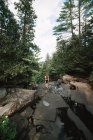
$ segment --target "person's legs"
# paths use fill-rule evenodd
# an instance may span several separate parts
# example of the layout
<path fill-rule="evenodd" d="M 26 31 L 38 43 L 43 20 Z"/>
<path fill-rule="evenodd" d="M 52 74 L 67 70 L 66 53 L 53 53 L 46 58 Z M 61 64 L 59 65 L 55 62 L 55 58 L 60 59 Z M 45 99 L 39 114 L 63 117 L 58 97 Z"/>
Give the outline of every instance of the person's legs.
<path fill-rule="evenodd" d="M 48 88 L 48 80 L 45 80 L 45 87 Z"/>

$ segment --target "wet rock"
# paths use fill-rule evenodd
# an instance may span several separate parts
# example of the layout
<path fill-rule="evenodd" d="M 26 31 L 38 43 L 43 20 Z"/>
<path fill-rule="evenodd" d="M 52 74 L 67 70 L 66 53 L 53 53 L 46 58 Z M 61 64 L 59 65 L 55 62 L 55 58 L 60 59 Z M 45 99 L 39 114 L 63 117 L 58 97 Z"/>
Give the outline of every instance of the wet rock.
<path fill-rule="evenodd" d="M 71 84 L 70 85 L 70 89 L 72 90 L 76 90 L 76 86 Z"/>
<path fill-rule="evenodd" d="M 44 126 L 40 124 L 41 125 L 37 125 L 36 128 L 36 132 L 40 132 L 45 133 L 46 132 Z"/>
<path fill-rule="evenodd" d="M 33 90 L 37 90 L 38 86 L 38 84 L 37 84 L 33 82 L 34 83 L 29 84 L 29 87 L 28 88 Z"/>
<path fill-rule="evenodd" d="M 22 116 L 18 113 L 16 114 L 10 118 L 12 123 L 16 125 L 17 135 L 21 134 L 22 132 L 23 131 L 27 129 L 28 127 L 28 120 L 24 117 Z"/>
<path fill-rule="evenodd" d="M 56 92 L 54 93 L 61 95 L 63 95 L 64 94 L 63 87 L 62 87 L 55 89 Z"/>
<path fill-rule="evenodd" d="M 93 140 L 93 136 L 85 125 L 78 117 L 78 116 L 75 115 L 70 108 L 69 108 L 67 112 L 67 113 L 69 117 L 75 124 L 79 130 L 81 130 L 86 138 L 86 140 Z"/>
<path fill-rule="evenodd" d="M 64 127 L 64 123 L 61 122 L 59 117 L 57 117 L 55 121 L 56 122 L 46 121 L 37 120 L 35 123 L 38 130 L 39 137 L 38 140 L 56 140 L 63 139 L 64 136 L 63 131 Z M 37 136 L 36 134 L 35 139 Z"/>
<path fill-rule="evenodd" d="M 21 111 L 21 116 L 28 118 L 30 118 L 31 117 L 33 113 L 33 109 L 31 107 L 27 107 L 22 113 Z"/>
<path fill-rule="evenodd" d="M 36 128 L 34 127 L 29 129 L 31 130 L 28 132 L 28 138 L 25 140 L 34 140 L 34 138 L 36 134 Z"/>
<path fill-rule="evenodd" d="M 88 110 L 89 111 L 90 111 L 92 115 L 93 113 L 93 90 L 92 90 L 90 85 L 88 83 L 80 82 L 70 82 L 71 84 L 76 86 L 77 87 L 78 95 L 82 92 L 83 93 L 81 97 L 82 103 L 84 103 L 84 104 Z"/>
<path fill-rule="evenodd" d="M 4 88 L 0 88 L 0 99 L 4 98 L 7 94 L 6 89 Z"/>
<path fill-rule="evenodd" d="M 18 140 L 26 140 L 27 134 L 28 133 L 26 129 L 22 130 L 21 134 L 17 135 L 16 138 Z"/>
<path fill-rule="evenodd" d="M 62 79 L 58 79 L 56 85 L 58 89 L 60 87 L 62 83 Z"/>
<path fill-rule="evenodd" d="M 78 90 L 80 89 L 72 90 L 70 89 L 69 86 L 70 85 L 62 84 L 62 88 L 59 88 L 57 93 L 61 95 L 63 96 L 61 97 L 68 98 L 69 101 L 69 98 L 73 101 L 84 104 L 87 104 L 86 97 L 83 91 Z"/>
<path fill-rule="evenodd" d="M 84 93 L 78 90 L 75 92 L 76 91 L 72 91 L 71 96 L 71 100 L 82 104 L 87 104 L 86 97 Z"/>
<path fill-rule="evenodd" d="M 69 107 L 68 106 L 60 96 L 61 95 L 53 94 L 46 94 L 46 96 L 41 100 L 36 108 L 34 115 L 34 119 L 46 120 L 51 121 L 55 121 L 56 115 L 56 109 L 61 107 L 65 108 Z"/>
<path fill-rule="evenodd" d="M 37 119 L 44 120 L 55 121 L 56 115 L 56 110 L 54 109 L 50 106 L 48 107 L 43 105 L 43 103 L 41 102 L 36 109 L 34 114 L 34 118 Z M 52 112 L 52 113 L 51 114 L 51 112 Z"/>

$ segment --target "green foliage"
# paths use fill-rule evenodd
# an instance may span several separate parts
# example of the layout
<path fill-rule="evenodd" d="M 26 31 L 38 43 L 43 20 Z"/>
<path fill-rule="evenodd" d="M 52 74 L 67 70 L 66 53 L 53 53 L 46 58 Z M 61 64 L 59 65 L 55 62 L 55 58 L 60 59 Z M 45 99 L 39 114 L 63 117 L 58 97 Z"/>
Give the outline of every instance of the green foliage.
<path fill-rule="evenodd" d="M 59 18 L 57 19 L 58 25 L 54 27 L 54 34 L 59 36 L 60 35 L 64 34 L 63 33 L 64 31 L 65 33 L 68 32 L 68 34 L 70 29 L 73 37 L 73 29 L 75 28 L 73 23 L 72 23 L 74 18 L 73 9 L 75 7 L 74 2 L 73 0 L 69 0 L 63 3 L 65 4 L 62 6 L 62 9 L 59 15 Z"/>
<path fill-rule="evenodd" d="M 93 8 L 91 7 L 93 3 L 92 1 L 88 1 L 84 0 L 82 2 L 80 1 L 76 1 L 78 2 L 73 5 L 71 4 L 75 2 L 75 0 L 69 0 L 63 3 L 65 4 L 62 7 L 62 9 L 59 15 L 59 17 L 57 21 L 58 22 L 58 26 L 55 27 L 55 32 L 54 32 L 57 36 L 57 46 L 55 54 L 53 56 L 51 66 L 53 71 L 53 68 L 58 74 L 62 74 L 62 75 L 66 73 L 70 74 L 74 75 L 73 74 L 81 76 L 87 76 L 91 81 L 93 78 L 93 44 L 92 46 L 93 42 Z M 62 34 L 67 31 L 71 28 L 74 30 L 75 29 L 73 25 L 74 18 L 78 20 L 77 21 L 79 24 L 79 31 L 77 35 L 73 35 L 67 39 L 64 36 L 64 40 Z M 83 12 L 83 17 L 80 16 L 82 15 L 80 12 Z M 83 21 L 80 20 L 83 18 Z M 70 34 L 72 31 L 71 29 Z M 77 27 L 77 25 L 74 26 Z M 72 26 L 71 24 L 72 22 Z"/>
<path fill-rule="evenodd" d="M 34 81 L 38 82 L 36 83 L 40 83 L 44 82 L 45 79 L 44 78 L 47 73 L 49 76 L 50 81 L 52 78 L 53 80 L 53 75 L 55 72 L 54 68 L 52 68 L 52 62 L 50 57 L 49 54 L 47 54 L 45 62 L 40 62 L 39 65 L 39 71 L 36 71 L 36 74 L 34 76 Z"/>
<path fill-rule="evenodd" d="M 15 138 L 16 134 L 16 126 L 12 125 L 11 124 L 9 118 L 6 116 L 4 116 L 0 118 L 0 140 L 13 140 Z"/>
<path fill-rule="evenodd" d="M 39 72 L 37 71 L 35 75 L 33 77 L 33 81 L 39 84 L 43 82 L 44 82 L 44 73 L 43 75 L 41 68 Z"/>
<path fill-rule="evenodd" d="M 37 55 L 39 51 L 39 49 L 37 45 L 33 43 L 34 35 L 34 31 L 36 16 L 32 6 L 32 0 L 19 0 L 19 2 L 15 4 L 18 11 L 19 20 L 17 22 L 16 19 L 14 17 L 13 13 L 8 9 L 8 5 L 6 4 L 4 0 L 1 0 L 0 3 L 0 82 L 6 83 L 17 84 L 21 82 L 23 82 L 27 83 L 31 82 L 32 77 L 33 73 L 34 70 L 38 70 L 38 62 Z"/>
<path fill-rule="evenodd" d="M 61 40 L 58 45 L 57 50 L 57 51 L 54 55 L 52 59 L 53 63 L 52 65 L 56 72 L 57 70 L 57 73 L 62 74 L 62 75 L 66 73 L 71 74 L 75 74 L 83 76 L 84 75 L 89 76 L 90 73 L 93 66 L 93 62 L 92 64 L 93 59 L 92 55 L 93 49 L 93 47 L 89 48 L 89 47 L 82 46 L 80 49 L 79 45 L 79 41 L 78 38 L 75 38 L 74 43 L 72 39 L 71 38 L 68 42 L 63 40 L 63 41 Z M 75 46 L 73 46 L 73 43 L 77 45 Z"/>
<path fill-rule="evenodd" d="M 39 67 L 38 72 L 37 70 L 34 76 L 34 80 L 36 83 L 40 83 L 44 82 L 44 77 L 46 73 L 46 64 L 42 62 L 43 63 L 39 63 Z"/>

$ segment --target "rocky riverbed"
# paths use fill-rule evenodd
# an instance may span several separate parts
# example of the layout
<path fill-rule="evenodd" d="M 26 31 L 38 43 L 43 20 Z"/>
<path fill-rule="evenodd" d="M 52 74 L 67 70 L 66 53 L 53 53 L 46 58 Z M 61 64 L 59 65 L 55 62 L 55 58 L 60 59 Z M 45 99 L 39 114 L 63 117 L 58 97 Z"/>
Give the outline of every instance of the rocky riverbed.
<path fill-rule="evenodd" d="M 17 128 L 17 131 L 16 140 L 67 140 L 93 140 L 93 129 L 92 125 L 93 123 L 93 119 L 92 112 L 86 107 L 90 104 L 87 103 L 86 97 L 83 91 L 79 90 L 71 90 L 69 85 L 67 84 L 62 83 L 58 86 L 57 81 L 49 83 L 49 84 L 48 90 L 44 85 L 44 84 L 39 85 L 37 91 L 32 90 L 28 90 L 18 89 L 15 95 L 13 94 L 6 96 L 7 100 L 6 100 L 8 104 L 16 102 L 16 106 L 17 104 L 16 111 L 14 106 L 13 108 L 12 106 L 13 112 L 10 113 L 7 111 L 9 114 L 11 122 L 12 123 L 16 124 Z M 7 105 L 2 99 L 1 101 L 1 109 Z M 11 97 L 13 98 L 9 98 L 10 97 Z"/>

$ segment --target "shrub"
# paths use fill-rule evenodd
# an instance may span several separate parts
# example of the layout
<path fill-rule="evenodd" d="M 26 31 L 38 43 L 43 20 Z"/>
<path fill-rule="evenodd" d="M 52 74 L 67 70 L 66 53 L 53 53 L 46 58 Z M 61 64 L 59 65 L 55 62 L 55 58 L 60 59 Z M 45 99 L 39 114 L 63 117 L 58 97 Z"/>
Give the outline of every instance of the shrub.
<path fill-rule="evenodd" d="M 2 116 L 0 119 L 0 140 L 13 140 L 15 138 L 16 134 L 16 126 L 15 125 L 11 125 L 10 121 L 8 117 L 9 116 Z"/>

